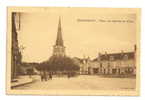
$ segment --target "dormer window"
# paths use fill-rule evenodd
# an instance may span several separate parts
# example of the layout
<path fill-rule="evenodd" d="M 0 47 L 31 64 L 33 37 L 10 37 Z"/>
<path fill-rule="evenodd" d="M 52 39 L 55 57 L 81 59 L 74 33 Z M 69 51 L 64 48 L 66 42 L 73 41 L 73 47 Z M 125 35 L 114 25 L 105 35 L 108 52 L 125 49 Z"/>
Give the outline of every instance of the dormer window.
<path fill-rule="evenodd" d="M 128 55 L 125 55 L 124 58 L 126 60 L 128 60 Z"/>
<path fill-rule="evenodd" d="M 114 57 L 112 56 L 110 56 L 110 60 L 113 61 L 114 59 Z"/>

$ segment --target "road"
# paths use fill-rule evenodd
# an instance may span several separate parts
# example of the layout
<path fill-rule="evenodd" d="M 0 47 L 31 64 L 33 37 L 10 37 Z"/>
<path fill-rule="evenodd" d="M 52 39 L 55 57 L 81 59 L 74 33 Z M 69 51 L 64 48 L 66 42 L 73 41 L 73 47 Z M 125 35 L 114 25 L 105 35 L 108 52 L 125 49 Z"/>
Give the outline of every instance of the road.
<path fill-rule="evenodd" d="M 45 82 L 41 82 L 40 77 L 37 76 L 37 81 L 31 84 L 29 84 L 22 86 L 14 88 L 18 90 L 20 89 L 25 90 L 55 90 L 59 89 L 58 90 L 62 89 L 77 90 L 83 90 L 81 89 L 86 90 L 115 90 L 113 89 L 118 90 L 118 89 L 121 90 L 133 90 L 135 87 L 135 83 L 136 79 L 134 78 L 103 78 L 98 76 L 94 76 L 80 75 L 81 76 L 73 77 L 69 79 L 66 77 L 55 77 L 51 80 L 49 80 Z"/>

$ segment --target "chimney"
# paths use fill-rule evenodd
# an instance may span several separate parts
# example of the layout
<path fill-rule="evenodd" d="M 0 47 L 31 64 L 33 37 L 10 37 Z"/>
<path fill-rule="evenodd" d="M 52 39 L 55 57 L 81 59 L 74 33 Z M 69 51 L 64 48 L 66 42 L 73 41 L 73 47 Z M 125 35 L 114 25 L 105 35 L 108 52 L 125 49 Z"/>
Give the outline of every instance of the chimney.
<path fill-rule="evenodd" d="M 136 48 L 136 43 L 134 46 L 134 52 L 136 52 L 137 46 Z"/>
<path fill-rule="evenodd" d="M 105 50 L 105 54 L 107 57 L 107 52 Z"/>
<path fill-rule="evenodd" d="M 121 52 L 122 56 L 124 53 L 124 51 L 122 49 Z"/>
<path fill-rule="evenodd" d="M 86 59 L 85 53 L 83 56 L 83 59 Z"/>
<path fill-rule="evenodd" d="M 89 59 L 90 59 L 89 55 L 88 58 Z"/>
<path fill-rule="evenodd" d="M 100 51 L 98 54 L 99 58 L 101 55 Z"/>
<path fill-rule="evenodd" d="M 99 51 L 97 60 L 100 61 L 101 59 L 101 55 L 102 55 Z"/>
<path fill-rule="evenodd" d="M 124 52 L 125 51 L 121 50 L 121 54 L 120 59 L 123 59 L 124 57 Z"/>

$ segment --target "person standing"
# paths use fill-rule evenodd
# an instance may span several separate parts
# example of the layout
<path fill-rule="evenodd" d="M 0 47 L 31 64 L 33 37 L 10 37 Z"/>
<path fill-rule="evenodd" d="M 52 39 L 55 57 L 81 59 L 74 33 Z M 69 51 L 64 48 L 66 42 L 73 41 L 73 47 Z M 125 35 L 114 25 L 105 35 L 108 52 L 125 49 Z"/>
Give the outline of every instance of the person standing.
<path fill-rule="evenodd" d="M 44 80 L 47 81 L 47 75 L 45 70 L 44 73 Z"/>
<path fill-rule="evenodd" d="M 52 75 L 53 74 L 49 73 L 49 79 L 53 80 L 52 79 Z"/>
<path fill-rule="evenodd" d="M 43 77 L 43 73 L 41 71 L 40 74 L 41 80 L 42 82 L 44 78 Z"/>
<path fill-rule="evenodd" d="M 68 75 L 68 80 L 70 78 L 70 74 L 69 71 L 67 77 Z"/>

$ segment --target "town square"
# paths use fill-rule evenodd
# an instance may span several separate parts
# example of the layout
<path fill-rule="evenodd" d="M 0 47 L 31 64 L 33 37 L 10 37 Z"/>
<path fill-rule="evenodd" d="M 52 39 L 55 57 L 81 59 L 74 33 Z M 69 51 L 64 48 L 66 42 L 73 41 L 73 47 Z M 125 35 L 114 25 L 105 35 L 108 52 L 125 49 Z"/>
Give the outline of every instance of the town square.
<path fill-rule="evenodd" d="M 33 90 L 47 91 L 48 90 L 55 91 L 62 90 L 63 95 L 63 90 L 70 91 L 119 91 L 136 91 L 137 87 L 137 73 L 138 45 L 136 41 L 135 29 L 132 30 L 132 27 L 135 27 L 135 21 L 136 19 L 135 14 L 128 14 L 124 15 L 122 14 L 114 15 L 110 14 L 106 15 L 102 14 L 95 15 L 92 13 L 84 13 L 81 15 L 74 10 L 75 9 L 70 9 L 70 14 L 73 15 L 69 17 L 69 13 L 64 13 L 68 10 L 64 9 L 60 14 L 60 12 L 54 13 L 48 13 L 43 12 L 39 13 L 34 12 L 30 13 L 24 12 L 11 12 L 11 32 L 12 34 L 11 57 L 10 82 L 10 89 L 15 91 L 20 90 L 26 91 Z M 102 16 L 106 16 L 107 17 L 101 20 Z M 92 9 L 94 12 L 96 11 Z M 83 9 L 80 10 L 84 11 Z"/>
<path fill-rule="evenodd" d="M 79 75 L 81 76 L 73 77 L 68 79 L 66 76 L 61 77 L 56 77 L 54 76 L 52 80 L 49 80 L 42 82 L 41 83 L 40 76 L 32 76 L 33 80 L 30 81 L 30 83 L 23 85 L 15 87 L 14 88 L 14 89 L 19 90 L 42 90 L 40 89 L 47 90 L 78 90 L 117 90 L 125 90 L 130 91 L 135 89 L 135 78 L 113 78 L 113 79 L 101 77 L 94 75 L 93 76 L 87 75 Z M 28 77 L 27 75 L 26 77 Z"/>

